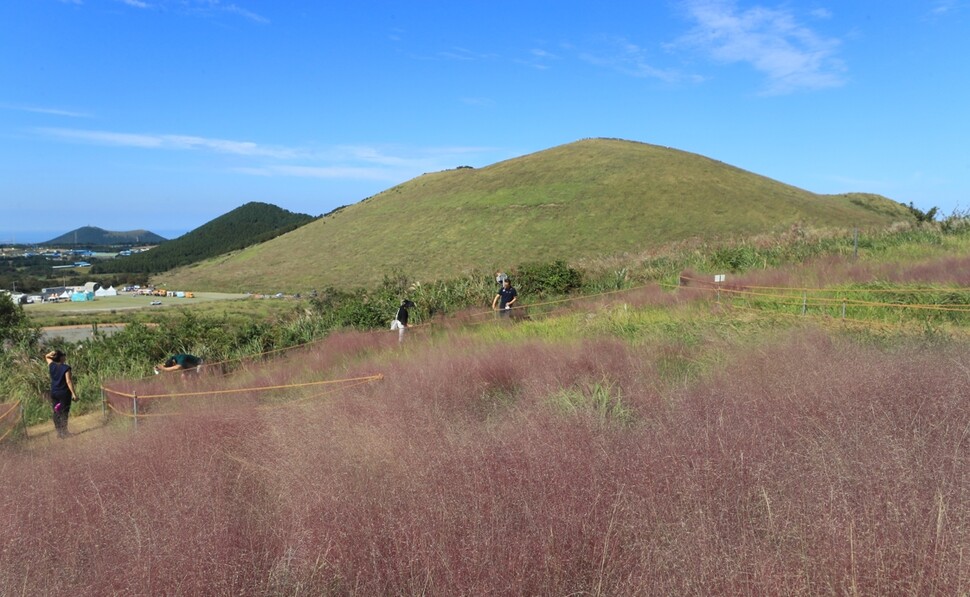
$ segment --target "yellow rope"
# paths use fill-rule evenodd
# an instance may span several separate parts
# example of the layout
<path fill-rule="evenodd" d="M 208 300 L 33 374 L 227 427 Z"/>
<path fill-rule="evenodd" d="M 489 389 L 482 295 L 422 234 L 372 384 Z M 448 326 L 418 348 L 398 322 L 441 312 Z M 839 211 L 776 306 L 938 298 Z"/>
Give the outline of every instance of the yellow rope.
<path fill-rule="evenodd" d="M 0 421 L 4 418 L 18 406 L 22 403 L 19 399 L 13 403 L 12 404 L 8 410 L 1 415 L 0 416 Z"/>
<path fill-rule="evenodd" d="M 218 390 L 161 394 L 154 394 L 140 395 L 130 394 L 114 390 L 102 385 L 102 390 L 124 397 L 145 399 L 200 396 L 274 390 L 341 383 L 364 380 L 374 380 L 383 379 L 383 374 L 370 375 L 371 376 L 333 380 L 326 380 L 314 382 L 269 386 L 263 386 Z"/>

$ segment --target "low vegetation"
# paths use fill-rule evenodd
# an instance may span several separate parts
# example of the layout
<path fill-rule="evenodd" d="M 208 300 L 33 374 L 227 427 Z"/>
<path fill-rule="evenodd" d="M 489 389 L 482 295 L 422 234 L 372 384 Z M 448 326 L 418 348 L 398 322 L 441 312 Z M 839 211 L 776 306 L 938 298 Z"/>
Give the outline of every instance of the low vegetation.
<path fill-rule="evenodd" d="M 244 324 L 186 310 L 156 328 L 138 325 L 68 350 L 86 397 L 106 383 L 116 414 L 107 430 L 72 438 L 69 466 L 55 449 L 37 451 L 19 435 L 1 444 L 0 593 L 453 594 L 963 594 L 970 589 L 962 555 L 970 548 L 964 479 L 970 407 L 960 394 L 969 368 L 967 279 L 970 229 L 951 221 L 859 238 L 792 232 L 784 244 L 757 240 L 614 261 L 525 263 L 510 273 L 527 295 L 528 318 L 502 326 L 486 310 L 495 288 L 493 272 L 429 285 L 390 276 L 368 291 L 323 290 L 286 316 Z M 15 306 L 9 313 L 21 335 L 8 335 L 2 373 L 9 390 L 13 371 L 29 371 L 36 386 L 45 384 L 29 322 Z M 219 366 L 196 378 L 143 376 L 152 360 L 182 348 L 207 354 Z M 383 327 L 403 295 L 419 304 L 404 346 Z M 234 393 L 147 399 L 133 433 L 127 396 L 229 390 Z M 323 386 L 312 384 L 341 379 L 366 381 Z M 843 318 L 841 301 L 857 302 Z"/>

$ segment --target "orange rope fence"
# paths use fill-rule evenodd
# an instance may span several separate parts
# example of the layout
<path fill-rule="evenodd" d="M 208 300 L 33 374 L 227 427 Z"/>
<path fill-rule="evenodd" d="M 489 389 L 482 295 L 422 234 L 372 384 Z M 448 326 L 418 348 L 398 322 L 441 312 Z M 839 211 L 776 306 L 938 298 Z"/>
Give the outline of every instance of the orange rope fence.
<path fill-rule="evenodd" d="M 140 400 L 182 398 L 258 392 L 288 390 L 286 389 L 313 387 L 325 385 L 346 384 L 315 396 L 298 399 L 307 400 L 341 390 L 371 382 L 384 380 L 383 374 L 375 374 L 367 376 L 291 384 L 275 385 L 188 392 L 177 392 L 162 394 L 151 394 L 141 395 L 119 391 L 105 386 L 101 388 L 104 394 L 130 399 L 132 403 L 132 412 L 124 412 L 116 407 L 109 398 L 105 398 L 104 402 L 111 411 L 125 416 L 137 418 L 151 416 L 172 416 L 178 413 L 146 413 L 138 412 L 138 404 Z"/>
<path fill-rule="evenodd" d="M 21 406 L 21 401 L 17 400 L 11 404 L 9 408 L 0 415 L 0 421 L 2 421 L 16 410 L 18 415 L 22 418 L 22 411 L 17 409 Z M 15 421 L 0 437 L 0 442 L 2 442 L 7 436 L 11 434 L 16 427 L 18 421 Z"/>

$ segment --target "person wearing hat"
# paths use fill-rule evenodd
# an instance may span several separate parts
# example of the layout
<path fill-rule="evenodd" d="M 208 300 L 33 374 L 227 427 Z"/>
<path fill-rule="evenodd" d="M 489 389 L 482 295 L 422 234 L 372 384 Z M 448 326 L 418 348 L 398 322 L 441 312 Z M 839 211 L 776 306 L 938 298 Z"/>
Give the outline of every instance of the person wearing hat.
<path fill-rule="evenodd" d="M 502 282 L 502 286 L 493 299 L 492 306 L 493 310 L 497 309 L 501 317 L 507 317 L 517 299 L 517 291 L 512 287 L 511 282 L 507 277 Z"/>
<path fill-rule="evenodd" d="M 50 390 L 50 396 L 53 412 L 53 420 L 58 437 L 62 439 L 70 436 L 67 426 L 70 408 L 73 401 L 77 401 L 78 397 L 74 386 L 71 366 L 65 363 L 66 354 L 58 349 L 45 354 L 45 359 L 48 365 L 51 383 Z"/>
<path fill-rule="evenodd" d="M 409 308 L 413 308 L 415 305 L 412 301 L 405 299 L 402 300 L 394 321 L 391 324 L 391 331 L 398 331 L 399 339 L 399 343 L 403 342 L 405 331 L 408 326 L 409 314 Z"/>

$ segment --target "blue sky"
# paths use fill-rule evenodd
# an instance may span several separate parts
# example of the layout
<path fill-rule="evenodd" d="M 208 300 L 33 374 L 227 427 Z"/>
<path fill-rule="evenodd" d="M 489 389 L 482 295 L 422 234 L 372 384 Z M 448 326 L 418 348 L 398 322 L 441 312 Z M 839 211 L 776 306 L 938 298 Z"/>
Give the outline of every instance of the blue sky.
<path fill-rule="evenodd" d="M 970 0 L 810 0 L 505 1 L 326 2 L 283 0 L 7 0 L 0 9 L 0 242 L 38 242 L 88 224 L 116 231 L 148 229 L 171 239 L 247 202 L 261 201 L 313 216 L 358 201 L 421 174 L 464 165 L 478 167 L 588 137 L 611 137 L 669 146 L 697 153 L 818 193 L 871 192 L 947 214 L 970 207 Z"/>

